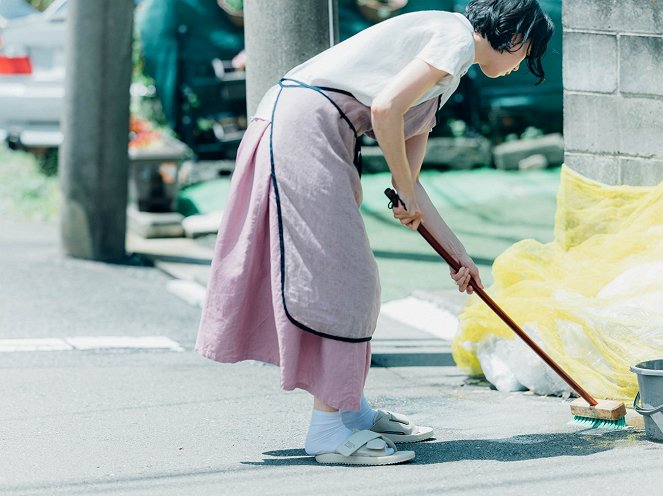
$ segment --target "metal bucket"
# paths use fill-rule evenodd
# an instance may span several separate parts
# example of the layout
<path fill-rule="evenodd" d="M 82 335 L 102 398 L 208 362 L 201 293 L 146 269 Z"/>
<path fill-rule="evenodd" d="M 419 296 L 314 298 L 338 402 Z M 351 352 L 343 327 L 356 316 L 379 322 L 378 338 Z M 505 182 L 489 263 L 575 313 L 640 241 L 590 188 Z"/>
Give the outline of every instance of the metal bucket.
<path fill-rule="evenodd" d="M 654 441 L 663 442 L 663 359 L 642 362 L 629 369 L 636 374 L 638 379 L 639 391 L 634 401 L 634 409 L 639 413 L 644 416 L 644 422 L 646 434 L 649 439 Z"/>

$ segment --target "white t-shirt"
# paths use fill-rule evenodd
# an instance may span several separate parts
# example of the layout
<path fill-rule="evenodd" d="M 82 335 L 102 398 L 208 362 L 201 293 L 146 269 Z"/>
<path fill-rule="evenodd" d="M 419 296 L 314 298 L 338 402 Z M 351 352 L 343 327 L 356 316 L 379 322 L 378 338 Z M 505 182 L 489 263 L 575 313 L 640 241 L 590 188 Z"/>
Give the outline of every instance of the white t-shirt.
<path fill-rule="evenodd" d="M 470 22 L 462 14 L 439 11 L 420 11 L 400 15 L 381 22 L 324 51 L 289 71 L 285 76 L 311 85 L 332 87 L 350 92 L 363 104 L 370 106 L 374 98 L 398 72 L 415 58 L 423 60 L 432 66 L 448 73 L 413 105 L 441 96 L 440 107 L 445 103 L 458 86 L 459 81 L 474 61 L 474 30 Z M 277 85 L 269 89 L 259 104 L 255 117 L 270 120 L 273 104 L 279 89 Z"/>

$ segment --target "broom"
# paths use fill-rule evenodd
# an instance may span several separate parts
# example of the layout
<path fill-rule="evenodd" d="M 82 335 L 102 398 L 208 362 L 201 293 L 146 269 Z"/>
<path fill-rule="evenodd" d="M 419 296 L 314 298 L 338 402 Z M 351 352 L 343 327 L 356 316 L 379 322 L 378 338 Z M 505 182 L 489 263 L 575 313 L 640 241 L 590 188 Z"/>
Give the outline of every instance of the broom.
<path fill-rule="evenodd" d="M 574 380 L 509 317 L 471 277 L 470 285 L 479 297 L 541 358 L 581 397 L 570 403 L 571 412 L 574 416 L 572 422 L 587 428 L 618 429 L 626 428 L 626 411 L 624 403 L 610 400 L 602 400 L 598 401 L 590 395 Z M 461 269 L 461 265 L 446 251 L 424 226 L 421 222 L 417 230 L 431 246 L 448 264 L 456 273 Z M 401 204 L 407 209 L 396 192 L 392 188 L 387 188 L 384 194 L 390 199 L 389 208 Z"/>

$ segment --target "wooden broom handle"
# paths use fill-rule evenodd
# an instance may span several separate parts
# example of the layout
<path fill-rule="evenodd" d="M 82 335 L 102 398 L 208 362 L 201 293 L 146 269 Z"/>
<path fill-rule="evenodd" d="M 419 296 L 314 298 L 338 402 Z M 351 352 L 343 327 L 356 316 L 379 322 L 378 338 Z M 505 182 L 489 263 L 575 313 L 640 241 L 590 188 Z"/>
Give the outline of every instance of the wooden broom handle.
<path fill-rule="evenodd" d="M 596 405 L 597 401 L 590 395 L 568 374 L 541 348 L 504 312 L 484 290 L 479 287 L 473 277 L 471 277 L 470 285 L 479 297 L 538 355 L 575 391 L 592 406 Z M 459 271 L 461 266 L 441 245 L 426 228 L 421 222 L 418 231 L 422 236 L 431 246 L 448 264 L 455 272 Z M 395 206 L 402 202 L 395 191 L 391 188 L 387 188 L 384 193 L 390 200 L 390 207 Z"/>

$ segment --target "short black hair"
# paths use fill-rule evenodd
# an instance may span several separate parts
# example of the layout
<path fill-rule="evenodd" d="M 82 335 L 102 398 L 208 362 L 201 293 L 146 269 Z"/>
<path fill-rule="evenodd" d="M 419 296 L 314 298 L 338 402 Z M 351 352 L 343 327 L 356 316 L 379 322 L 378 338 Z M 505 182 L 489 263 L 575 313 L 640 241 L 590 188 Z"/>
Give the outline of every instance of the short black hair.
<path fill-rule="evenodd" d="M 465 14 L 473 26 L 475 31 L 487 39 L 493 48 L 499 52 L 508 51 L 516 51 L 524 43 L 530 40 L 530 49 L 526 58 L 528 67 L 531 73 L 539 79 L 537 85 L 544 81 L 545 75 L 541 60 L 546 51 L 548 43 L 554 31 L 554 25 L 551 19 L 541 8 L 537 0 L 471 0 L 467 6 Z M 514 43 L 514 35 L 522 35 L 522 39 Z"/>

